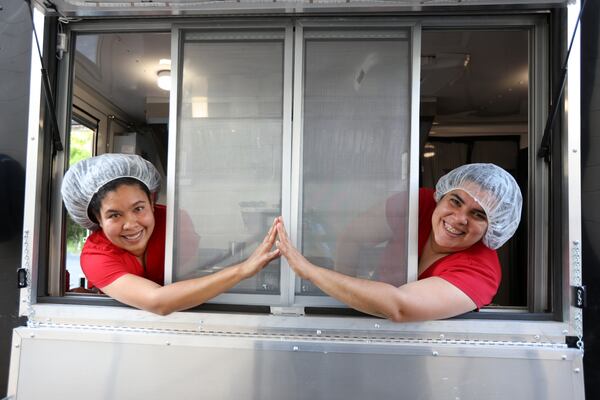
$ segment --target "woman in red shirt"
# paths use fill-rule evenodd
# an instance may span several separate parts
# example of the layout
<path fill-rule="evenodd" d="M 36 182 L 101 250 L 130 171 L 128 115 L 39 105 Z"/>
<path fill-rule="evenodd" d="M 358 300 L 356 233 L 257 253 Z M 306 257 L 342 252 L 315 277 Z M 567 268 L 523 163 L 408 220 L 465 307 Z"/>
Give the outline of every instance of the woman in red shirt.
<path fill-rule="evenodd" d="M 207 276 L 178 282 L 163 286 L 165 242 L 166 207 L 155 204 L 155 194 L 160 186 L 160 175 L 152 164 L 137 155 L 105 154 L 80 161 L 71 167 L 65 175 L 61 190 L 65 205 L 74 222 L 93 231 L 83 247 L 80 261 L 83 270 L 90 283 L 111 297 L 125 304 L 162 315 L 199 305 L 236 285 L 242 280 L 252 276 L 261 270 L 271 261 L 279 256 L 279 250 L 271 251 L 277 235 L 274 223 L 260 245 L 247 260 Z M 189 234 L 187 240 L 198 238 Z"/>
<path fill-rule="evenodd" d="M 448 318 L 479 308 L 490 303 L 498 288 L 501 278 L 500 264 L 495 250 L 504 244 L 516 232 L 520 219 L 522 199 L 519 187 L 510 174 L 493 164 L 470 164 L 459 167 L 439 179 L 435 190 L 421 189 L 419 195 L 419 279 L 399 286 L 385 282 L 362 279 L 312 264 L 297 251 L 290 243 L 281 218 L 277 224 L 279 240 L 277 246 L 292 268 L 301 278 L 308 279 L 326 293 L 360 311 L 399 322 Z M 394 242 L 405 240 L 396 234 L 403 208 L 398 196 L 394 196 L 387 201 L 383 214 L 386 221 L 375 228 L 365 228 L 366 223 L 374 215 L 359 221 L 346 231 L 352 235 L 362 229 L 361 236 L 389 237 L 388 248 L 394 248 Z M 336 265 L 336 269 L 343 270 L 344 266 Z M 391 275 L 395 275 L 395 271 L 387 271 Z M 379 272 L 385 276 L 386 271 Z"/>

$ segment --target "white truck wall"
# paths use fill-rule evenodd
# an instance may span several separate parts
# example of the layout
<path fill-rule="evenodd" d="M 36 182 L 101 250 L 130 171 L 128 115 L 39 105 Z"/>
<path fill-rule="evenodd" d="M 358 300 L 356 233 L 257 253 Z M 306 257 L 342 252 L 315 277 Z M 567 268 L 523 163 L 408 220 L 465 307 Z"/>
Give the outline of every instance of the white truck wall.
<path fill-rule="evenodd" d="M 561 351 L 534 345 L 529 346 L 417 343 L 405 343 L 388 340 L 367 342 L 359 339 L 294 338 L 289 340 L 265 336 L 165 333 L 143 333 L 133 330 L 42 327 L 36 329 L 20 328 L 15 331 L 13 345 L 15 349 L 9 394 L 19 400 L 56 399 L 213 399 L 217 400 L 240 399 L 274 400 L 317 399 L 444 399 L 477 400 L 486 399 L 543 400 L 583 399 L 581 356 L 578 350 L 565 348 Z"/>
<path fill-rule="evenodd" d="M 20 214 L 21 221 L 16 217 L 13 225 L 3 219 L 0 223 L 2 231 L 0 242 L 0 398 L 6 394 L 12 329 L 19 325 L 18 310 L 19 294 L 16 283 L 16 271 L 21 262 L 22 202 L 13 202 L 23 196 L 18 193 L 24 186 L 24 172 L 26 155 L 29 88 L 29 77 L 31 38 L 31 23 L 26 3 L 22 1 L 3 1 L 0 6 L 0 188 L 2 194 L 0 215 Z"/>

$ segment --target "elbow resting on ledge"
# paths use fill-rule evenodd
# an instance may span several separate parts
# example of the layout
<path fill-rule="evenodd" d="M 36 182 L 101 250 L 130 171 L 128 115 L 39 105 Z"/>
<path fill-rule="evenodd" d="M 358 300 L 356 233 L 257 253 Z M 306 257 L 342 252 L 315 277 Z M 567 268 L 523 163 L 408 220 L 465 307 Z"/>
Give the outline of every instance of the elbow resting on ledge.
<path fill-rule="evenodd" d="M 158 290 L 153 291 L 145 300 L 143 305 L 140 306 L 141 309 L 148 311 L 161 316 L 165 316 L 170 314 L 178 310 L 173 303 L 173 302 L 163 298 L 159 287 Z"/>

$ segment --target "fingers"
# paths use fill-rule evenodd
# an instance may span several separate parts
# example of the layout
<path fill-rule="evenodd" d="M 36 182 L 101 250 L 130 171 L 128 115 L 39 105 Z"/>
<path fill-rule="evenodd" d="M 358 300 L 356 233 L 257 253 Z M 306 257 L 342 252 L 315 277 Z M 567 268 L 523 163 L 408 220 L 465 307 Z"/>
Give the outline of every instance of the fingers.
<path fill-rule="evenodd" d="M 268 254 L 269 260 L 272 260 L 281 256 L 281 253 L 279 249 L 275 249 L 275 250 L 271 252 Z"/>
<path fill-rule="evenodd" d="M 288 241 L 287 233 L 286 232 L 282 222 L 277 225 L 277 231 L 279 238 L 280 241 L 285 243 L 286 242 Z"/>
<path fill-rule="evenodd" d="M 271 245 L 272 245 L 277 235 L 277 226 L 279 217 L 276 217 L 273 222 L 268 232 L 263 241 L 263 243 L 271 243 Z"/>
<path fill-rule="evenodd" d="M 277 229 L 280 236 L 284 236 L 287 239 L 288 236 L 285 227 L 282 217 L 279 217 L 278 220 Z"/>
<path fill-rule="evenodd" d="M 268 238 L 269 236 L 269 242 L 274 242 L 274 241 L 276 238 L 277 234 L 277 230 L 278 218 L 275 218 L 271 227 L 269 231 Z"/>

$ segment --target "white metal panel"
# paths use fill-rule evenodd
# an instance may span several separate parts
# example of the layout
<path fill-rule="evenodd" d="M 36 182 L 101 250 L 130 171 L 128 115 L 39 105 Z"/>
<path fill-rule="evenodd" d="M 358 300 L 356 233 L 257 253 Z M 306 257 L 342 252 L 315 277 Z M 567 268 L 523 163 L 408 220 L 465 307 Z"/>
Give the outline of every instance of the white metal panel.
<path fill-rule="evenodd" d="M 32 46 L 29 103 L 27 160 L 26 177 L 23 230 L 22 258 L 21 267 L 26 269 L 28 284 L 26 288 L 21 289 L 19 315 L 27 315 L 31 313 L 31 304 L 35 302 L 37 294 L 37 268 L 34 268 L 38 260 L 39 238 L 39 222 L 40 208 L 42 164 L 39 160 L 42 150 L 43 143 L 40 139 L 40 114 L 42 79 L 40 71 L 42 67 L 35 36 L 32 36 Z M 44 37 L 44 16 L 35 8 L 33 14 L 34 24 L 39 40 L 39 46 L 43 49 Z"/>
<path fill-rule="evenodd" d="M 568 7 L 568 41 L 574 32 L 573 42 L 568 63 L 568 81 L 565 96 L 565 113 L 567 117 L 567 141 L 566 150 L 567 163 L 565 177 L 568 187 L 568 211 L 566 217 L 566 225 L 568 229 L 568 243 L 564 252 L 569 257 L 566 264 L 569 268 L 568 278 L 564 279 L 563 292 L 563 302 L 565 310 L 569 310 L 569 314 L 571 325 L 571 334 L 580 338 L 583 334 L 583 310 L 569 305 L 572 300 L 569 286 L 580 286 L 582 282 L 581 239 L 581 167 L 580 146 L 581 124 L 581 82 L 580 77 L 581 67 L 580 28 L 575 31 L 577 21 L 581 7 L 581 0 L 576 0 L 574 4 Z"/>
<path fill-rule="evenodd" d="M 294 339 L 232 335 L 197 334 L 161 335 L 126 331 L 53 328 L 47 329 L 18 328 L 15 332 L 17 339 L 13 344 L 12 369 L 18 371 L 18 378 L 11 381 L 8 394 L 19 400 L 38 399 L 197 399 L 367 399 L 416 398 L 439 399 L 501 399 L 524 400 L 583 399 L 582 357 L 579 352 L 567 348 L 547 349 L 534 346 L 506 347 L 464 344 L 371 342 L 343 338 L 337 341 Z"/>
<path fill-rule="evenodd" d="M 551 346 L 564 344 L 564 337 L 568 332 L 568 322 L 541 321 L 452 319 L 448 320 L 407 323 L 397 323 L 373 317 L 306 316 L 228 313 L 179 312 L 163 317 L 144 311 L 124 307 L 36 304 L 30 320 L 30 326 L 52 325 L 115 328 L 137 330 L 158 330 L 166 332 L 186 332 L 207 331 L 228 334 L 244 332 L 250 334 L 261 332 L 272 334 L 283 332 L 292 335 L 340 335 L 348 337 L 376 337 L 383 336 L 400 340 L 415 338 L 438 340 L 465 340 L 481 342 L 492 341 L 507 343 L 537 343 Z"/>
<path fill-rule="evenodd" d="M 75 16 L 131 15 L 152 15 L 225 13 L 236 14 L 252 12 L 295 13 L 344 10 L 349 11 L 422 11 L 437 7 L 454 7 L 525 6 L 555 6 L 565 4 L 569 0 L 414 0 L 352 0 L 348 1 L 330 0 L 179 0 L 150 1 L 146 0 L 98 0 L 94 1 L 78 0 L 55 0 L 51 3 L 62 15 Z M 48 12 L 53 12 L 55 8 L 48 8 L 48 3 L 42 0 L 34 0 L 37 4 Z"/>

